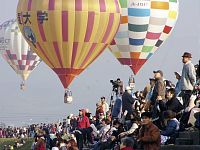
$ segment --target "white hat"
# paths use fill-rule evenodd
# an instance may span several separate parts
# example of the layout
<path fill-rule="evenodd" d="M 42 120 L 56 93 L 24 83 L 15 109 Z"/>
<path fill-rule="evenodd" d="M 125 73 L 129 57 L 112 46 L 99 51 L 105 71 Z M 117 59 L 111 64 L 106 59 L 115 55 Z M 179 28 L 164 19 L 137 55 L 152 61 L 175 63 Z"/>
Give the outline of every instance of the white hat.
<path fill-rule="evenodd" d="M 71 118 L 75 115 L 71 114 L 70 113 L 69 118 Z"/>
<path fill-rule="evenodd" d="M 179 75 L 180 77 L 181 75 L 181 73 L 179 72 L 174 72 L 174 73 Z"/>
<path fill-rule="evenodd" d="M 126 90 L 131 90 L 130 86 L 128 86 L 127 85 Z"/>
<path fill-rule="evenodd" d="M 41 139 L 45 140 L 44 136 L 43 136 L 39 138 L 41 138 Z"/>

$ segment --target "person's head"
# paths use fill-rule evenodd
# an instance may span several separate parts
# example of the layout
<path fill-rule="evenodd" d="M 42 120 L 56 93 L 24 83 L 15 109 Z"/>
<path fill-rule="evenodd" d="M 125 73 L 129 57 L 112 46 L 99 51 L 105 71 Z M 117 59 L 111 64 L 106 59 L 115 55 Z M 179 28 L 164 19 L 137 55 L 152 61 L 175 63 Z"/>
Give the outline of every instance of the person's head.
<path fill-rule="evenodd" d="M 154 75 L 155 80 L 156 79 L 159 79 L 163 77 L 163 72 L 160 70 L 156 70 L 158 71 L 153 71 Z"/>
<path fill-rule="evenodd" d="M 99 108 L 103 105 L 101 104 L 103 103 L 99 102 L 97 104 L 96 102 L 96 107 Z"/>
<path fill-rule="evenodd" d="M 104 103 L 105 101 L 105 97 L 101 97 L 101 102 Z"/>
<path fill-rule="evenodd" d="M 137 98 L 141 97 L 140 96 L 140 93 L 141 92 L 137 91 L 134 93 Z"/>
<path fill-rule="evenodd" d="M 175 89 L 171 88 L 167 90 L 166 96 L 168 100 L 171 100 L 175 95 L 176 97 L 175 93 Z"/>
<path fill-rule="evenodd" d="M 117 78 L 117 82 L 121 82 L 120 78 Z"/>
<path fill-rule="evenodd" d="M 168 111 L 164 111 L 163 114 L 163 118 L 166 120 L 170 120 L 176 117 L 176 113 L 171 110 L 166 110 Z"/>
<path fill-rule="evenodd" d="M 70 139 L 67 143 L 72 147 L 78 147 L 76 141 L 74 139 Z"/>
<path fill-rule="evenodd" d="M 99 113 L 99 119 L 104 119 L 105 117 L 104 113 Z"/>
<path fill-rule="evenodd" d="M 155 83 L 156 82 L 154 78 L 150 78 L 149 81 L 150 79 L 150 83 L 151 87 L 154 87 Z"/>
<path fill-rule="evenodd" d="M 139 123 L 141 120 L 138 112 L 136 111 L 134 111 L 131 115 L 131 122 L 134 123 Z"/>
<path fill-rule="evenodd" d="M 125 147 L 133 148 L 134 144 L 134 140 L 133 142 L 132 138 L 128 137 L 121 139 L 120 149 L 127 148 Z"/>
<path fill-rule="evenodd" d="M 79 110 L 79 116 L 85 116 L 85 111 L 86 110 L 83 109 Z"/>
<path fill-rule="evenodd" d="M 128 86 L 127 85 L 126 90 L 129 94 L 131 94 L 131 90 L 130 86 Z"/>
<path fill-rule="evenodd" d="M 181 76 L 179 72 L 174 72 L 176 79 L 179 80 L 181 79 Z"/>
<path fill-rule="evenodd" d="M 103 119 L 102 122 L 103 125 L 110 125 L 110 120 L 108 119 Z"/>
<path fill-rule="evenodd" d="M 182 61 L 184 64 L 190 61 L 191 61 L 192 56 L 191 53 L 185 52 L 182 57 Z"/>
<path fill-rule="evenodd" d="M 113 121 L 113 126 L 116 128 L 118 128 L 121 124 L 119 120 L 118 119 Z"/>
<path fill-rule="evenodd" d="M 141 114 L 142 124 L 143 125 L 147 125 L 152 122 L 152 113 L 150 112 L 144 112 Z"/>

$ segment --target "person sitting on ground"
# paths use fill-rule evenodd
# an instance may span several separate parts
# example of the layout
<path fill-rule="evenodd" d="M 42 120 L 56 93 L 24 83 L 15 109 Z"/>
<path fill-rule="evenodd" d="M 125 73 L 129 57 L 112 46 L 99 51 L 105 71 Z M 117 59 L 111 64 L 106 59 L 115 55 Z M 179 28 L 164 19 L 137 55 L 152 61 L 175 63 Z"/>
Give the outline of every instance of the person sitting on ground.
<path fill-rule="evenodd" d="M 111 123 L 110 120 L 106 119 L 103 119 L 102 122 L 103 127 L 101 128 L 98 135 L 99 139 L 98 144 L 97 142 L 94 146 L 94 150 L 95 150 L 101 146 L 103 142 L 107 142 L 108 136 L 107 138 L 107 133 L 108 133 L 111 127 L 110 124 Z"/>
<path fill-rule="evenodd" d="M 121 140 L 120 149 L 121 150 L 135 150 L 133 149 L 134 147 L 134 141 L 130 138 L 124 138 Z"/>
<path fill-rule="evenodd" d="M 179 126 L 180 128 L 180 123 L 176 118 L 176 113 L 170 110 L 168 110 L 163 113 L 165 121 L 166 126 L 164 130 L 161 131 L 161 144 L 174 144 L 175 142 L 175 140 L 178 134 Z"/>
<path fill-rule="evenodd" d="M 41 136 L 40 138 L 39 136 L 36 144 L 34 148 L 34 150 L 46 150 L 46 145 L 44 136 Z"/>
<path fill-rule="evenodd" d="M 67 146 L 67 150 L 78 150 L 78 147 L 76 141 L 73 139 L 72 139 L 68 141 Z"/>
<path fill-rule="evenodd" d="M 183 106 L 176 97 L 175 92 L 176 91 L 172 88 L 170 89 L 168 89 L 166 95 L 167 100 L 166 105 L 166 110 L 171 110 L 176 113 L 181 113 L 181 112 L 184 108 Z"/>
<path fill-rule="evenodd" d="M 139 127 L 138 125 L 140 124 L 140 120 L 139 116 L 135 113 L 133 113 L 133 115 L 131 119 L 131 121 L 132 125 L 130 129 L 126 131 L 119 134 L 119 137 L 122 138 L 126 136 L 130 136 L 134 134 L 137 130 Z"/>
<path fill-rule="evenodd" d="M 145 112 L 141 114 L 142 121 L 141 123 L 142 127 L 140 129 L 138 138 L 138 142 L 141 143 L 141 148 L 142 146 L 144 150 L 160 150 L 160 132 L 159 128 L 155 125 L 153 124 L 152 119 L 152 113 L 150 112 Z"/>

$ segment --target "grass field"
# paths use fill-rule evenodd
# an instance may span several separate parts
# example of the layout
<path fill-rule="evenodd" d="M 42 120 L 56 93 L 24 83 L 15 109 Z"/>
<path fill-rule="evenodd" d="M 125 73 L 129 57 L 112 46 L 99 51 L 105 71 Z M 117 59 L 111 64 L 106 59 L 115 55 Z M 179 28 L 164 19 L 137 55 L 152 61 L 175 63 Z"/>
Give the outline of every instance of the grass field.
<path fill-rule="evenodd" d="M 14 145 L 15 141 L 17 141 L 17 139 L 8 138 L 4 139 L 5 138 L 1 139 L 0 140 L 0 150 L 3 150 L 5 144 L 6 145 Z M 16 149 L 19 150 L 30 150 L 31 148 L 31 144 L 32 146 L 33 139 L 28 139 L 24 140 L 27 142 L 21 147 Z"/>

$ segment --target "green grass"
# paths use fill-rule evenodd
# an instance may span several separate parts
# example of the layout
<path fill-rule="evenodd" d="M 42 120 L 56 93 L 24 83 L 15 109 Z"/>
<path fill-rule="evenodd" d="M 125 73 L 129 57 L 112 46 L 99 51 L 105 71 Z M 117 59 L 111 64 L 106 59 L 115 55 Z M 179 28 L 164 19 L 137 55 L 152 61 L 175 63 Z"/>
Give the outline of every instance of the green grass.
<path fill-rule="evenodd" d="M 15 141 L 17 141 L 17 139 L 9 138 L 2 138 L 4 139 L 0 139 L 0 150 L 3 150 L 4 145 L 14 145 Z M 26 139 L 25 141 L 27 142 L 21 147 L 16 150 L 30 150 L 31 148 L 32 143 L 34 139 Z"/>

